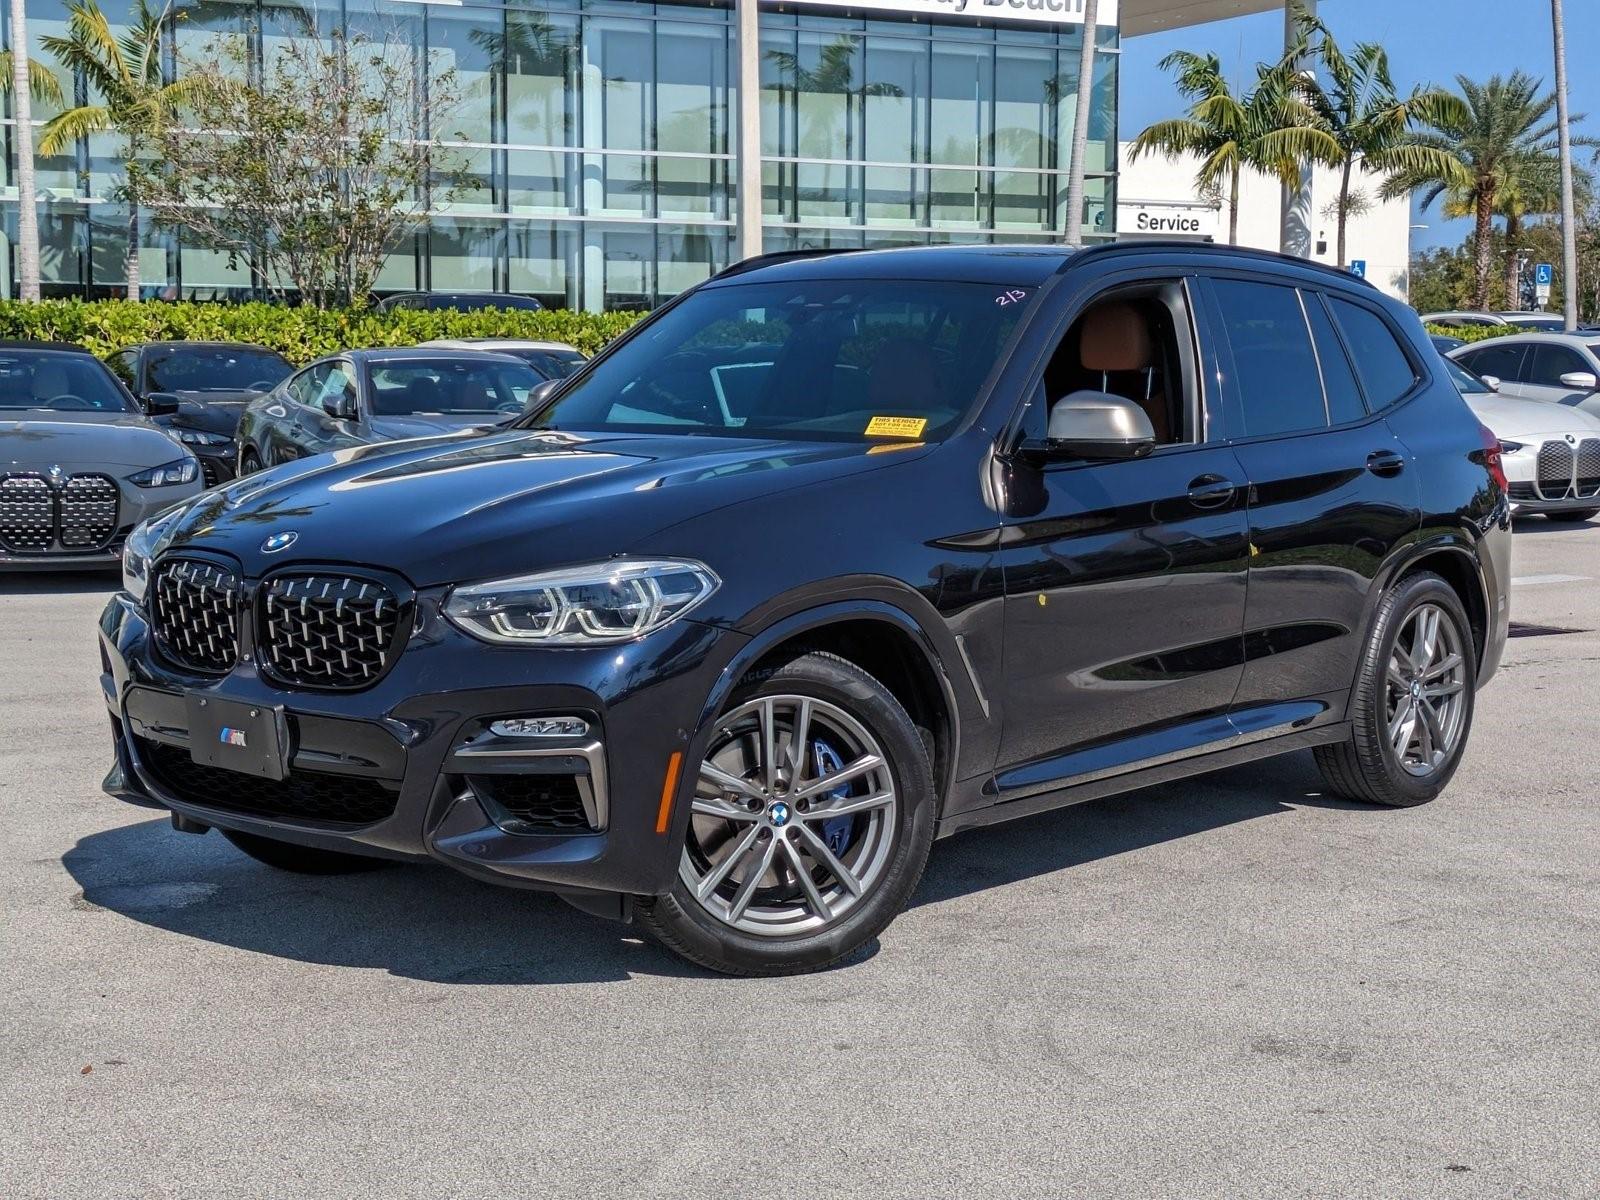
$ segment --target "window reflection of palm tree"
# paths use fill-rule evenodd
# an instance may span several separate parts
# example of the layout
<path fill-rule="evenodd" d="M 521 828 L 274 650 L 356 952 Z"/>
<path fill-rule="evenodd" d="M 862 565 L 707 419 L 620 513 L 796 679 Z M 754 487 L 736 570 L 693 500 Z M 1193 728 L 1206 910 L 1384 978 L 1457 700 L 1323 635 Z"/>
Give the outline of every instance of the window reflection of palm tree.
<path fill-rule="evenodd" d="M 767 58 L 780 73 L 780 103 L 790 94 L 845 96 L 848 111 L 869 97 L 904 98 L 904 90 L 891 82 L 856 82 L 856 58 L 862 39 L 858 35 L 842 34 L 819 49 L 815 67 L 802 66 L 799 54 L 788 51 L 767 51 Z M 832 158 L 849 157 L 835 149 L 841 141 L 840 133 L 831 117 L 812 115 L 805 130 L 799 132 L 797 150 L 812 146 L 817 157 Z M 826 200 L 828 188 L 798 194 L 804 199 Z"/>

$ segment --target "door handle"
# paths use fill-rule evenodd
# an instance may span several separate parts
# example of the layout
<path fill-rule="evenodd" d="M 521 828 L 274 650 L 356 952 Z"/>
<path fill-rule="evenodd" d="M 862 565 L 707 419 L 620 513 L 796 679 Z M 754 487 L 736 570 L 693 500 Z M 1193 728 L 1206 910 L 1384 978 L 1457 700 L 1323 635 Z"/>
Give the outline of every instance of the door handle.
<path fill-rule="evenodd" d="M 1406 465 L 1404 457 L 1396 451 L 1384 449 L 1372 452 L 1367 458 L 1366 463 L 1367 470 L 1373 474 L 1382 477 L 1394 477 L 1402 473 Z"/>
<path fill-rule="evenodd" d="M 1223 507 L 1230 503 L 1237 491 L 1237 485 L 1232 481 L 1222 476 L 1214 474 L 1204 474 L 1191 481 L 1187 494 L 1190 501 L 1195 507 L 1203 509 L 1214 509 Z"/>

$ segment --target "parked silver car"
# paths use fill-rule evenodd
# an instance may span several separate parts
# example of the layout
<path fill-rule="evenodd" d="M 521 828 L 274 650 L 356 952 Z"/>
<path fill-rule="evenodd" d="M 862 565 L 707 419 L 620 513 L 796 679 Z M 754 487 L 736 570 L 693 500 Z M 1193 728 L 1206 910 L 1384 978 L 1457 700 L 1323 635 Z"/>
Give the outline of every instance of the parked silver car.
<path fill-rule="evenodd" d="M 1504 396 L 1558 403 L 1600 416 L 1600 333 L 1529 333 L 1493 338 L 1456 349 L 1449 356 L 1479 376 L 1495 377 Z"/>
<path fill-rule="evenodd" d="M 1444 361 L 1449 375 L 1478 419 L 1499 439 L 1513 507 L 1518 514 L 1541 513 L 1554 521 L 1585 521 L 1600 513 L 1600 419 L 1582 410 L 1504 394 L 1500 380 L 1482 378 L 1449 358 Z"/>
<path fill-rule="evenodd" d="M 82 348 L 52 343 L 0 342 L 0 569 L 112 568 L 119 565 L 121 545 L 130 530 L 147 516 L 202 490 L 199 464 L 191 452 L 141 412 L 131 396 L 104 364 Z"/>

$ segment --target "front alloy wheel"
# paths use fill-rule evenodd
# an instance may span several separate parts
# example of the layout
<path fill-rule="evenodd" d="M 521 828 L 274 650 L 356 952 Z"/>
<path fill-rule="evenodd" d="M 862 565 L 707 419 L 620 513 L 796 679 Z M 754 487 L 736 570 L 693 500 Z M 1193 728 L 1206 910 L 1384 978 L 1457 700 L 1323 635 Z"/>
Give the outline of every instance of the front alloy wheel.
<path fill-rule="evenodd" d="M 745 678 L 710 731 L 695 783 L 677 878 L 667 895 L 641 898 L 636 911 L 642 924 L 671 950 L 702 965 L 733 974 L 772 975 L 818 969 L 854 951 L 880 932 L 907 902 L 926 862 L 933 835 L 933 792 L 928 751 L 922 735 L 892 693 L 860 668 L 831 654 L 812 652 Z"/>
<path fill-rule="evenodd" d="M 699 774 L 690 829 L 680 865 L 680 877 L 706 912 L 736 929 L 760 936 L 780 936 L 819 929 L 845 916 L 881 879 L 892 849 L 899 804 L 887 757 L 875 737 L 845 710 L 827 701 L 803 695 L 779 695 L 750 700 L 720 720 Z"/>
<path fill-rule="evenodd" d="M 1387 672 L 1387 734 L 1398 765 L 1409 774 L 1423 779 L 1435 772 L 1452 757 L 1464 730 L 1466 709 L 1466 658 L 1456 624 L 1438 604 L 1424 603 L 1410 612 L 1396 638 Z"/>

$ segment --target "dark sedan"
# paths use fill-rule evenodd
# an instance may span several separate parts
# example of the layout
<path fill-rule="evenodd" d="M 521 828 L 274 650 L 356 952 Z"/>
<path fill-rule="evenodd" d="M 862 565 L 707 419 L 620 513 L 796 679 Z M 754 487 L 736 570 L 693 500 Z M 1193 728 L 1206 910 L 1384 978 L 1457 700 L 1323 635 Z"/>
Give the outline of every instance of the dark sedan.
<path fill-rule="evenodd" d="M 391 440 L 432 436 L 492 425 L 522 413 L 528 396 L 544 379 L 526 363 L 509 355 L 417 349 L 349 351 L 316 361 L 246 408 L 238 428 L 239 472 L 243 474 L 310 455 Z"/>
<path fill-rule="evenodd" d="M 491 309 L 532 311 L 543 309 L 544 305 L 534 297 L 510 293 L 480 292 L 413 292 L 389 296 L 378 303 L 376 311 L 387 312 L 408 310 L 419 311 L 452 310 L 464 312 Z"/>
<path fill-rule="evenodd" d="M 245 405 L 283 382 L 295 368 L 278 352 L 261 346 L 212 342 L 159 341 L 128 348 L 111 355 L 106 362 L 122 380 L 152 419 L 167 429 L 197 455 L 207 487 L 233 478 L 238 454 L 234 434 Z"/>

